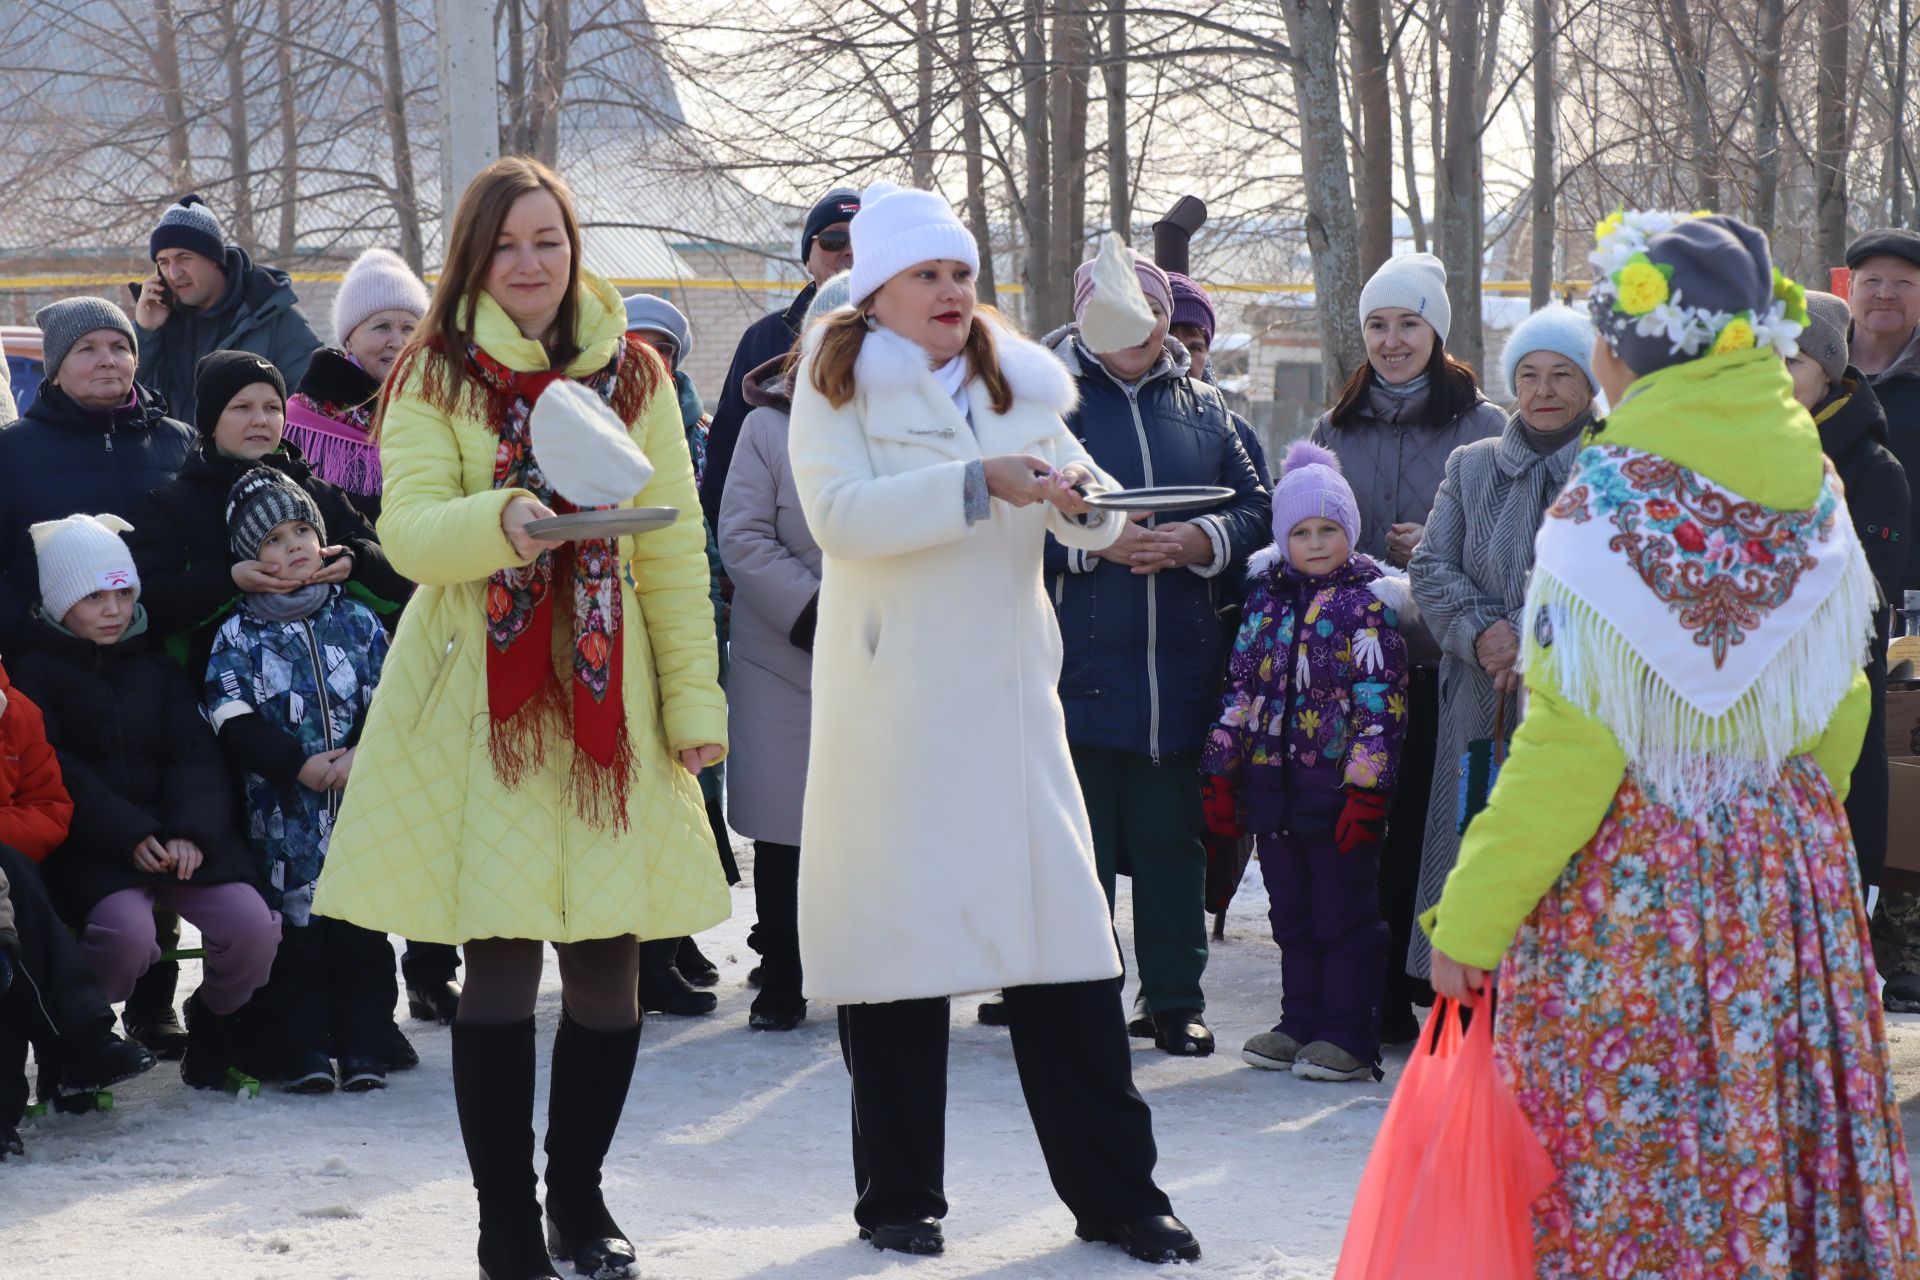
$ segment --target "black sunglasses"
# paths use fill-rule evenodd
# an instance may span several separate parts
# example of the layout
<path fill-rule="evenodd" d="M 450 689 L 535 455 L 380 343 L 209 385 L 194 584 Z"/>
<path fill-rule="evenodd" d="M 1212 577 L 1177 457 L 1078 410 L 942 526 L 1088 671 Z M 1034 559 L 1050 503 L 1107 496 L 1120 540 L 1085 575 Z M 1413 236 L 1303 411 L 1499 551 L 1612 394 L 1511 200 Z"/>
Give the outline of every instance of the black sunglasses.
<path fill-rule="evenodd" d="M 843 252 L 850 246 L 850 234 L 846 231 L 829 231 L 818 234 L 815 238 L 815 243 L 823 250 L 830 253 L 838 253 Z"/>

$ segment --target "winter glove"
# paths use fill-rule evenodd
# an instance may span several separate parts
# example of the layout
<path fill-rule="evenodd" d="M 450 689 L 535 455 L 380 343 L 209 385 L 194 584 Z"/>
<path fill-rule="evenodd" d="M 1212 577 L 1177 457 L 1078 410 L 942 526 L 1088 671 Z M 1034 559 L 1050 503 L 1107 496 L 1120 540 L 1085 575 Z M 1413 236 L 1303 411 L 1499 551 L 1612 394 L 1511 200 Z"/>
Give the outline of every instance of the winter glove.
<path fill-rule="evenodd" d="M 1237 838 L 1244 834 L 1238 820 L 1237 803 L 1234 784 L 1225 776 L 1213 775 L 1205 779 L 1203 791 L 1203 807 L 1206 826 L 1211 833 L 1224 838 Z"/>
<path fill-rule="evenodd" d="M 1383 837 L 1390 801 L 1388 796 L 1379 792 L 1354 789 L 1349 789 L 1344 807 L 1336 823 L 1335 839 L 1342 854 L 1350 853 L 1364 844 L 1378 843 Z"/>
<path fill-rule="evenodd" d="M 818 605 L 819 597 L 817 591 L 803 609 L 790 631 L 789 639 L 791 644 L 809 654 L 813 653 L 818 617 Z"/>

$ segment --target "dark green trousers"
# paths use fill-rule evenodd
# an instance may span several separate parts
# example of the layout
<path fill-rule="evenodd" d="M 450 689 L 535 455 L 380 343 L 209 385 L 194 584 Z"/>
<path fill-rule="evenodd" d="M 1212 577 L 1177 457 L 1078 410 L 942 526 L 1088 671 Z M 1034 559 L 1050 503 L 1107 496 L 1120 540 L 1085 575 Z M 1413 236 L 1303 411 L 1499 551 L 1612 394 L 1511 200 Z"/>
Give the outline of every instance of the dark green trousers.
<path fill-rule="evenodd" d="M 1075 746 L 1072 756 L 1091 822 L 1098 870 L 1111 912 L 1122 851 L 1132 880 L 1135 953 L 1140 972 L 1141 991 L 1151 1011 L 1205 1009 L 1201 980 L 1207 960 L 1208 945 L 1205 906 L 1205 857 L 1198 753 L 1167 753 L 1157 766 L 1148 754 L 1114 749 Z"/>

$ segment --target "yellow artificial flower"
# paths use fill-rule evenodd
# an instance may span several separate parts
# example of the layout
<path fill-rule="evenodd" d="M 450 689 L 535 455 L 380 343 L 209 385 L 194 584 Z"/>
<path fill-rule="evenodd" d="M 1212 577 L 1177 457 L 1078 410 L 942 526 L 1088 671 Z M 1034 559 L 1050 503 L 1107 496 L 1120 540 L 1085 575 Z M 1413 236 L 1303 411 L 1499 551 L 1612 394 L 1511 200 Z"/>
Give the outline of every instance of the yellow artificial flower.
<path fill-rule="evenodd" d="M 1643 259 L 1630 262 L 1617 273 L 1618 309 L 1629 316 L 1644 315 L 1668 300 L 1671 291 L 1666 274 L 1653 264 Z"/>
<path fill-rule="evenodd" d="M 1618 209 L 1595 224 L 1594 234 L 1596 245 L 1603 242 L 1622 227 L 1624 219 L 1624 211 Z"/>
<path fill-rule="evenodd" d="M 1744 315 L 1736 317 L 1727 324 L 1716 338 L 1712 348 L 1712 354 L 1719 355 L 1752 349 L 1755 345 L 1755 336 L 1749 320 Z"/>

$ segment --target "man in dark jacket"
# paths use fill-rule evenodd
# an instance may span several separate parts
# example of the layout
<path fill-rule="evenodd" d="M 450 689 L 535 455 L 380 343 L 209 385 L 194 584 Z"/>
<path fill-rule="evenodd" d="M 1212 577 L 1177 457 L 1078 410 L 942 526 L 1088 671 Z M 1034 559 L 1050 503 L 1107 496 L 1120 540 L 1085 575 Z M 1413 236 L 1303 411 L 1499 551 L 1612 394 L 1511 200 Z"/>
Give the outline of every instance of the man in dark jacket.
<path fill-rule="evenodd" d="M 1087 351 L 1076 324 L 1046 339 L 1076 377 L 1081 399 L 1068 424 L 1099 466 L 1121 486 L 1212 485 L 1233 489 L 1234 497 L 1200 515 L 1172 515 L 1130 524 L 1119 543 L 1093 556 L 1048 543 L 1044 567 L 1064 641 L 1060 692 L 1074 761 L 1091 820 L 1099 872 L 1111 902 L 1123 858 L 1133 880 L 1135 939 L 1145 1011 L 1130 1027 L 1172 1054 L 1206 1054 L 1213 1048 L 1200 982 L 1207 956 L 1203 827 L 1197 765 L 1204 735 L 1216 712 L 1226 639 L 1216 611 L 1238 601 L 1229 568 L 1269 541 L 1270 501 L 1217 390 L 1190 377 L 1187 348 L 1167 335 L 1173 299 L 1164 272 L 1136 255 L 1135 270 L 1157 322 L 1148 342 L 1122 352 Z M 1092 300 L 1091 271 L 1084 267 L 1076 289 L 1076 314 Z"/>
<path fill-rule="evenodd" d="M 188 195 L 165 211 L 150 236 L 150 256 L 157 270 L 142 286 L 134 314 L 140 330 L 140 382 L 160 392 L 174 416 L 191 421 L 195 414 L 194 372 L 201 359 L 214 350 L 243 350 L 259 355 L 278 367 L 289 384 L 298 386 L 311 356 L 322 344 L 299 306 L 286 271 L 254 264 L 243 249 L 226 243 L 221 227 L 197 195 Z"/>
<path fill-rule="evenodd" d="M 1848 365 L 1849 304 L 1831 294 L 1808 291 L 1806 301 L 1810 321 L 1799 338 L 1799 353 L 1788 362 L 1796 397 L 1814 415 L 1824 452 L 1832 461 L 1843 485 L 1855 530 L 1884 598 L 1894 600 L 1907 572 L 1911 496 L 1905 470 L 1887 446 L 1887 418 L 1865 376 Z M 1885 683 L 1890 610 L 1882 606 L 1875 614 L 1876 627 L 1867 670 L 1872 691 L 1870 720 L 1861 754 L 1854 770 L 1847 805 L 1863 886 L 1878 882 L 1885 861 L 1888 836 L 1888 778 L 1885 739 Z M 1910 976 L 1920 998 L 1920 974 Z"/>
<path fill-rule="evenodd" d="M 1910 476 L 1920 465 L 1920 233 L 1900 228 L 1882 228 L 1863 233 L 1848 246 L 1844 259 L 1851 272 L 1848 303 L 1851 316 L 1849 364 L 1864 375 L 1886 416 L 1888 446 Z M 1909 557 L 1900 579 L 1887 585 L 1888 596 L 1896 609 L 1902 606 L 1904 591 L 1920 589 L 1920 557 Z"/>
<path fill-rule="evenodd" d="M 706 466 L 699 494 L 709 527 L 718 527 L 720 505 L 728 470 L 743 421 L 750 410 L 742 388 L 748 373 L 792 348 L 817 288 L 831 277 L 851 267 L 853 259 L 848 223 L 860 207 L 860 193 L 849 187 L 835 187 L 814 204 L 804 223 L 799 258 L 812 280 L 784 310 L 771 313 L 750 326 L 740 340 L 725 379 L 709 429 Z"/>

